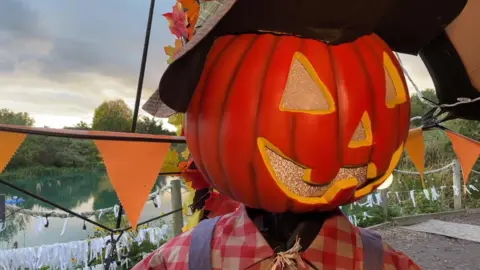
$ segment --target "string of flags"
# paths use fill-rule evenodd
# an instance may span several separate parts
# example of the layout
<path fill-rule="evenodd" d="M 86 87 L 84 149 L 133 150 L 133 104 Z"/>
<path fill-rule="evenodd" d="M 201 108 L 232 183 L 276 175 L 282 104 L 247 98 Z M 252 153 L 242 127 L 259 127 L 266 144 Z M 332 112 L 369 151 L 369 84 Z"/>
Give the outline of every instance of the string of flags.
<path fill-rule="evenodd" d="M 456 154 L 462 170 L 462 174 L 465 186 L 468 183 L 469 177 L 473 170 L 473 168 L 480 155 L 480 142 L 464 136 L 450 130 L 443 128 L 444 131 L 452 143 L 453 149 Z M 425 167 L 425 145 L 423 133 L 424 132 L 422 128 L 411 129 L 405 146 L 405 149 L 417 169 L 422 179 L 422 184 L 425 185 L 424 181 Z"/>
<path fill-rule="evenodd" d="M 0 153 L 0 173 L 2 172 L 25 139 L 30 134 L 50 136 L 59 136 L 93 140 L 102 156 L 111 182 L 133 228 L 137 226 L 145 202 L 156 181 L 158 175 L 162 170 L 166 158 L 170 151 L 170 143 L 185 143 L 184 138 L 169 136 L 96 131 L 55 129 L 27 127 L 1 124 L 0 129 L 0 145 L 3 149 Z M 480 143 L 449 130 L 445 130 L 452 143 L 462 168 L 463 177 L 466 185 L 474 164 L 480 155 Z M 406 150 L 424 180 L 424 159 L 425 153 L 423 129 L 411 129 L 406 145 Z"/>
<path fill-rule="evenodd" d="M 82 130 L 74 130 L 39 128 L 0 124 L 0 164 L 0 172 L 1 174 L 11 159 L 28 135 L 32 134 L 48 136 L 58 136 L 93 140 L 102 157 L 113 187 L 134 230 L 137 225 L 147 199 L 156 182 L 159 173 L 163 172 L 164 164 L 172 143 L 185 143 L 185 139 L 181 137 L 158 135 Z"/>

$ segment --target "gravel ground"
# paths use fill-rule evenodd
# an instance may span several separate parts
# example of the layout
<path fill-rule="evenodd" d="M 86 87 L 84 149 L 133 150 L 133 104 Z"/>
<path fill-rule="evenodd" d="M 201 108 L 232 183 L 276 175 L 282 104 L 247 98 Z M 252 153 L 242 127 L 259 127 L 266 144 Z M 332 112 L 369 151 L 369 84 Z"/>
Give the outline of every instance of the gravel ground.
<path fill-rule="evenodd" d="M 392 227 L 379 230 L 385 241 L 394 248 L 407 254 L 418 264 L 424 269 L 439 270 L 444 269 L 467 270 L 480 270 L 480 243 L 462 240 L 438 235 L 434 235 L 421 232 L 410 231 L 399 227 Z M 453 217 L 439 218 L 439 220 L 475 225 L 480 225 L 480 214 L 465 215 Z"/>

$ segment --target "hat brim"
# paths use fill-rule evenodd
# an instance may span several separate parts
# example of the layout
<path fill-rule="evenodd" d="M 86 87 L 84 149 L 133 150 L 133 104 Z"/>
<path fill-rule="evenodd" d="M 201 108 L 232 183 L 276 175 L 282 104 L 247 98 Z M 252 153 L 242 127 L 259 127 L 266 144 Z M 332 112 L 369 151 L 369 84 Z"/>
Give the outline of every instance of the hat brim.
<path fill-rule="evenodd" d="M 220 4 L 215 13 L 208 17 L 201 27 L 197 29 L 191 40 L 186 43 L 182 51 L 178 54 L 176 58 L 167 68 L 162 76 L 162 80 L 167 79 L 172 83 L 167 83 L 167 85 L 176 84 L 171 80 L 176 80 L 180 82 L 183 78 L 169 78 L 172 76 L 180 76 L 174 72 L 176 65 L 184 58 L 203 40 L 207 37 L 212 30 L 219 22 L 231 9 L 238 0 L 218 0 Z M 185 106 L 168 106 L 161 100 L 172 100 L 172 95 L 185 95 L 189 100 L 192 94 L 188 92 L 191 87 L 185 87 L 179 86 L 174 89 L 167 89 L 171 87 L 163 87 L 161 80 L 159 87 L 147 101 L 142 108 L 148 113 L 156 117 L 167 117 L 177 112 L 185 112 L 186 110 Z"/>
<path fill-rule="evenodd" d="M 160 94 L 158 88 L 157 89 L 150 97 L 147 101 L 142 107 L 143 111 L 144 110 L 151 115 L 155 117 L 163 118 L 167 118 L 172 115 L 176 113 L 177 112 L 166 105 L 166 104 L 162 102 L 160 98 Z"/>

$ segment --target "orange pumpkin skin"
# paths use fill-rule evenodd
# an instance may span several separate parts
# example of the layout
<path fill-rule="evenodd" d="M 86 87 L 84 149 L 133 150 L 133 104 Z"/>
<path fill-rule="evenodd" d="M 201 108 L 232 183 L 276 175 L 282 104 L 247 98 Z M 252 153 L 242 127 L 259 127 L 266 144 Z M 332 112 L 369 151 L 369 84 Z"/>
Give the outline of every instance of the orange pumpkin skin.
<path fill-rule="evenodd" d="M 193 158 L 199 169 L 216 189 L 228 196 L 253 208 L 259 208 L 278 213 L 287 211 L 300 212 L 327 210 L 359 199 L 377 188 L 393 170 L 400 157 L 409 129 L 410 106 L 408 93 L 400 93 L 404 99 L 387 107 L 387 81 L 385 64 L 386 58 L 390 59 L 390 71 L 396 72 L 396 92 L 401 88 L 406 92 L 406 83 L 396 58 L 386 44 L 376 35 L 365 36 L 353 42 L 336 46 L 332 46 L 313 40 L 288 36 L 245 34 L 218 38 L 209 54 L 200 80 L 186 115 L 185 134 Z M 260 146 L 261 141 L 266 141 L 280 153 L 305 168 L 311 169 L 311 183 L 326 184 L 334 179 L 342 168 L 368 167 L 368 180 L 361 185 L 342 184 L 342 180 L 328 190 L 322 199 L 298 196 L 284 190 L 266 165 Z M 281 109 L 283 97 L 295 55 L 301 55 L 308 61 L 332 100 L 333 111 L 317 113 L 308 111 Z M 371 141 L 365 145 L 351 147 L 352 138 L 366 113 L 371 123 Z"/>

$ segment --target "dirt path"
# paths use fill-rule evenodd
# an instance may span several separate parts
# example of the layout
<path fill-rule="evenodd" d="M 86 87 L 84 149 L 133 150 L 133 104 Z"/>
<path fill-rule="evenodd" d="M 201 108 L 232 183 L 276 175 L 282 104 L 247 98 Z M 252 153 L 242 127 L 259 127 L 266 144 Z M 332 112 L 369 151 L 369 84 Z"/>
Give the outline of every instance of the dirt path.
<path fill-rule="evenodd" d="M 379 230 L 385 241 L 389 243 L 392 247 L 407 254 L 424 269 L 435 270 L 451 269 L 460 270 L 480 270 L 480 243 L 455 239 L 447 237 L 419 232 L 416 232 L 396 227 Z M 442 218 L 439 220 L 475 225 L 480 225 L 480 214 L 473 214 L 471 215 L 458 216 L 456 217 Z"/>

